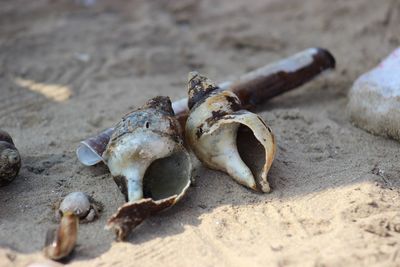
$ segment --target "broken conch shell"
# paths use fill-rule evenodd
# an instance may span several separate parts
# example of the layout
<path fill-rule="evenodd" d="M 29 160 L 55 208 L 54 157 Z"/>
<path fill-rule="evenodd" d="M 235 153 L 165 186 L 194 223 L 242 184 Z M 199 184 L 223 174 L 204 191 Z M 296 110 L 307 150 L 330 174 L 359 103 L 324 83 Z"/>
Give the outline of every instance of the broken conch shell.
<path fill-rule="evenodd" d="M 155 97 L 147 102 L 143 107 L 128 114 L 117 124 L 105 151 L 102 156 L 118 186 L 125 196 L 128 203 L 124 204 L 108 221 L 107 228 L 115 228 L 118 241 L 126 238 L 129 232 L 149 216 L 171 206 L 183 197 L 190 184 L 192 169 L 191 159 L 183 144 L 181 127 L 174 115 L 170 99 L 166 97 Z"/>
<path fill-rule="evenodd" d="M 190 72 L 188 79 L 189 101 L 188 103 L 190 111 L 186 124 L 185 132 L 186 140 L 196 155 L 207 167 L 228 173 L 231 177 L 239 183 L 257 191 L 270 192 L 270 187 L 267 179 L 267 175 L 275 155 L 276 145 L 271 130 L 258 115 L 242 109 L 240 99 L 232 92 L 222 90 L 206 77 L 202 76 L 195 72 Z M 238 127 L 242 127 L 253 134 L 252 138 L 257 140 L 256 144 L 261 145 L 264 149 L 264 161 L 259 165 L 244 161 L 248 156 L 243 154 L 247 151 L 239 151 L 237 141 L 243 132 Z"/>

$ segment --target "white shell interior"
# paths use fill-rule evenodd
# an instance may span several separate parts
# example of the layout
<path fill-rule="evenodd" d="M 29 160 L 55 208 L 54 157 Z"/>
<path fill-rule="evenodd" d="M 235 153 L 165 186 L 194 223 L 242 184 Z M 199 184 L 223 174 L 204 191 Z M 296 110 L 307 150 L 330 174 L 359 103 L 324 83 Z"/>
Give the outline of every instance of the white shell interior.
<path fill-rule="evenodd" d="M 84 141 L 82 141 L 79 145 L 76 151 L 76 155 L 77 155 L 79 161 L 83 164 L 87 166 L 92 166 L 102 161 L 103 160 L 101 156 L 95 151 Z"/>
<path fill-rule="evenodd" d="M 231 123 L 222 125 L 210 134 L 206 134 L 199 139 L 199 145 L 202 151 L 210 155 L 209 163 L 215 168 L 225 171 L 239 183 L 251 188 L 256 188 L 256 184 L 255 179 L 251 171 L 243 161 L 238 151 L 236 142 L 237 138 L 237 132 L 240 125 L 239 123 Z"/>
<path fill-rule="evenodd" d="M 187 121 L 186 128 L 188 139 L 194 151 L 201 161 L 213 169 L 224 171 L 239 183 L 253 189 L 260 189 L 265 192 L 269 192 L 270 188 L 267 179 L 267 174 L 272 163 L 275 153 L 275 147 L 274 138 L 272 134 L 260 117 L 253 113 L 243 110 L 221 117 L 210 126 L 203 124 L 204 118 L 210 117 L 207 102 L 194 110 Z M 261 145 L 262 151 L 261 157 L 262 161 L 252 165 L 250 157 L 246 157 L 246 163 L 239 152 L 251 153 L 251 150 L 238 150 L 238 147 L 237 140 L 244 140 L 236 138 L 239 126 L 244 126 L 251 130 L 250 140 L 246 140 L 248 145 Z M 203 133 L 198 139 L 197 135 L 197 129 L 202 124 Z"/>
<path fill-rule="evenodd" d="M 112 176 L 122 176 L 126 178 L 127 182 L 127 193 L 129 201 L 134 201 L 143 198 L 143 178 L 146 171 L 150 164 L 157 159 L 166 157 L 173 153 L 175 146 L 174 141 L 167 137 L 164 137 L 147 130 L 138 129 L 134 134 L 128 134 L 122 137 L 111 147 L 109 152 L 106 151 L 107 156 L 106 161 Z"/>

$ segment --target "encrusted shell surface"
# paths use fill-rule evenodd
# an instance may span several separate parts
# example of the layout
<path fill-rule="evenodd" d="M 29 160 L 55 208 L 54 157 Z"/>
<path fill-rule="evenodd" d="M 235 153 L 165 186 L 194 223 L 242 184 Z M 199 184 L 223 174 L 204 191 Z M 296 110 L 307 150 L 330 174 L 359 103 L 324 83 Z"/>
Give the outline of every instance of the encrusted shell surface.
<path fill-rule="evenodd" d="M 21 167 L 21 158 L 19 153 L 13 142 L 12 138 L 7 132 L 0 130 L 0 186 L 4 186 L 8 184 L 13 181 L 18 174 Z"/>
<path fill-rule="evenodd" d="M 128 203 L 124 204 L 108 221 L 108 227 L 116 230 L 118 240 L 124 240 L 131 230 L 152 214 L 171 206 L 184 196 L 190 184 L 192 169 L 190 157 L 183 144 L 180 125 L 174 116 L 169 97 L 156 97 L 147 102 L 143 107 L 128 114 L 117 124 L 103 157 L 115 181 L 125 196 Z"/>
<path fill-rule="evenodd" d="M 189 73 L 189 101 L 190 113 L 186 124 L 185 133 L 187 141 L 191 148 L 199 159 L 207 166 L 213 169 L 222 171 L 227 173 L 239 183 L 255 190 L 266 192 L 270 192 L 270 187 L 267 179 L 267 175 L 273 161 L 276 149 L 274 137 L 271 130 L 259 116 L 246 110 L 241 110 L 241 104 L 239 98 L 232 92 L 228 91 L 224 91 L 219 88 L 207 78 L 196 73 Z M 264 149 L 263 154 L 257 155 L 263 159 L 262 161 L 250 154 L 261 147 Z M 246 133 L 246 140 L 242 137 Z M 249 146 L 243 145 L 245 142 Z"/>

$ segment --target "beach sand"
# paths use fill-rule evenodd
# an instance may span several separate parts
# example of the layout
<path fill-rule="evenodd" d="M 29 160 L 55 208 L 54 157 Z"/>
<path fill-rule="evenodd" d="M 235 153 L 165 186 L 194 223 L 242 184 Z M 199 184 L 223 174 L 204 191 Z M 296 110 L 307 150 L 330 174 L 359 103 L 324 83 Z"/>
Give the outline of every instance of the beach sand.
<path fill-rule="evenodd" d="M 398 1 L 354 0 L 350 1 L 296 0 L 240 1 L 236 0 L 206 1 L 121 1 L 53 1 L 49 0 L 31 1 L 14 0 L 0 2 L 0 127 L 12 135 L 24 162 L 19 175 L 10 186 L 0 188 L 0 266 L 23 266 L 45 260 L 41 253 L 47 228 L 55 227 L 54 204 L 72 191 L 84 191 L 103 204 L 104 209 L 96 222 L 80 225 L 78 244 L 73 255 L 66 263 L 72 266 L 400 266 L 400 259 L 399 142 L 372 135 L 353 126 L 346 115 L 347 93 L 353 82 L 359 75 L 373 67 L 400 44 L 400 5 Z M 268 194 L 255 193 L 237 184 L 225 174 L 196 165 L 195 183 L 184 200 L 171 209 L 147 220 L 132 234 L 127 242 L 114 242 L 114 233 L 104 229 L 107 220 L 125 200 L 104 165 L 85 167 L 77 161 L 75 150 L 79 141 L 115 124 L 125 114 L 156 95 L 167 95 L 176 100 L 186 96 L 186 78 L 189 71 L 196 70 L 220 82 L 313 46 L 327 48 L 336 56 L 337 69 L 296 90 L 278 97 L 261 106 L 257 111 L 272 128 L 277 140 L 277 156 L 268 175 L 273 191 Z"/>

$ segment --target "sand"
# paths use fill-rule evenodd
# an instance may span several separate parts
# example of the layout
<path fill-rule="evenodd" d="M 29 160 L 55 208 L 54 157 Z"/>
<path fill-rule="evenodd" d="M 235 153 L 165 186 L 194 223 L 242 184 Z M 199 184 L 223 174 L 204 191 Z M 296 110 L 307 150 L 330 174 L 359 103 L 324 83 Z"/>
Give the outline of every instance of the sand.
<path fill-rule="evenodd" d="M 31 1 L 14 0 L 0 2 L 0 127 L 10 132 L 22 156 L 23 164 L 20 174 L 10 186 L 0 188 L 0 266 L 25 266 L 30 263 L 44 260 L 41 252 L 47 228 L 56 226 L 52 206 L 70 191 L 85 191 L 105 206 L 97 221 L 80 226 L 78 245 L 68 264 L 76 266 L 400 266 L 399 142 L 372 135 L 352 125 L 346 113 L 347 93 L 354 80 L 400 45 L 400 5 L 398 1 L 324 1 L 320 0 L 216 1 L 53 1 L 49 0 Z M 148 220 L 124 243 L 114 243 L 114 233 L 104 230 L 107 219 L 124 200 L 105 166 L 85 167 L 76 160 L 75 149 L 80 140 L 116 123 L 122 115 L 156 95 L 168 95 L 174 100 L 186 96 L 185 82 L 188 70 L 197 70 L 217 81 L 222 81 L 314 45 L 331 49 L 338 62 L 337 70 L 318 79 L 299 89 L 276 98 L 256 110 L 268 123 L 276 135 L 278 150 L 269 177 L 273 190 L 270 194 L 258 194 L 238 185 L 226 175 L 197 166 L 195 172 L 196 182 L 185 199 L 173 208 Z"/>

